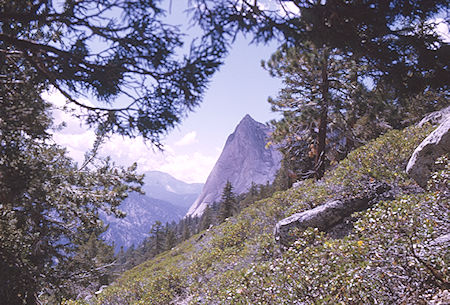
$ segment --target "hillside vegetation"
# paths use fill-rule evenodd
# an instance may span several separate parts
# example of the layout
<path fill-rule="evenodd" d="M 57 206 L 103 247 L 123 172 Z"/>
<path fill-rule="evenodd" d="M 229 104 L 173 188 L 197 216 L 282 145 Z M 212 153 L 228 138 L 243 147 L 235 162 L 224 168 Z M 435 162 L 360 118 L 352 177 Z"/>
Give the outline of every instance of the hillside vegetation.
<path fill-rule="evenodd" d="M 403 170 L 414 149 L 432 130 L 431 125 L 421 128 L 412 126 L 401 131 L 393 130 L 352 152 L 332 170 L 328 171 L 320 181 L 306 180 L 296 187 L 251 204 L 238 215 L 189 239 L 175 248 L 124 273 L 116 282 L 90 301 L 66 301 L 65 304 L 302 304 L 425 304 L 443 297 L 450 281 L 449 263 L 450 255 L 449 249 L 436 242 L 437 238 L 449 232 L 449 204 L 447 187 L 450 167 L 448 156 L 444 156 L 430 182 L 434 186 L 427 191 L 420 190 Z M 365 192 L 371 183 L 387 182 L 391 187 L 392 199 L 377 202 L 369 210 L 353 214 L 346 225 L 334 232 L 320 232 L 313 228 L 297 233 L 296 240 L 289 248 L 281 248 L 274 239 L 273 231 L 276 223 L 283 218 L 319 205 L 330 199 L 350 197 Z M 353 227 L 350 233 L 344 234 L 349 227 Z"/>

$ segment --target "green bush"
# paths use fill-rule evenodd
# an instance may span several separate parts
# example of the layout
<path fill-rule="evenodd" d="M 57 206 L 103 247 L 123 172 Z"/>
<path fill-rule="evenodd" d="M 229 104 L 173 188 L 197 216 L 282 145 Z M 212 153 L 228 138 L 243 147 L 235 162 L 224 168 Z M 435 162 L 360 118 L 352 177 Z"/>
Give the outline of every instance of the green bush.
<path fill-rule="evenodd" d="M 447 232 L 450 225 L 448 218 L 449 205 L 447 188 L 450 168 L 447 156 L 441 158 L 438 170 L 432 177 L 429 191 L 421 192 L 404 173 L 405 165 L 414 149 L 430 131 L 430 127 L 421 128 L 411 127 L 401 131 L 392 131 L 354 151 L 332 171 L 327 173 L 321 181 L 305 180 L 298 188 L 276 193 L 271 197 L 251 204 L 238 215 L 215 227 L 192 238 L 172 251 L 163 254 L 127 272 L 96 299 L 97 304 L 169 304 L 175 300 L 184 299 L 192 304 L 425 304 L 435 295 L 448 288 L 450 277 L 448 269 L 450 254 L 448 249 L 435 243 L 436 238 Z M 309 209 L 332 198 L 362 194 L 373 181 L 389 183 L 395 191 L 395 199 L 379 202 L 370 209 L 353 215 L 357 220 L 350 235 L 341 239 L 332 239 L 325 233 L 311 228 L 305 231 L 296 233 L 297 241 L 286 251 L 281 251 L 273 239 L 273 228 L 277 221 L 294 213 Z"/>

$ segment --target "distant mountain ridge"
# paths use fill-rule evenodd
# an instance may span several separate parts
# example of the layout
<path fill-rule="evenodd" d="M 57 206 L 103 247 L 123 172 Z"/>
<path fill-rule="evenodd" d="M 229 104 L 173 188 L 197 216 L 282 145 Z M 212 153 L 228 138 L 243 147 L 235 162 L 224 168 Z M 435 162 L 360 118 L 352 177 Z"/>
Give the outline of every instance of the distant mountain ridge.
<path fill-rule="evenodd" d="M 168 202 L 143 195 L 135 193 L 131 193 L 127 199 L 121 205 L 119 209 L 126 213 L 126 217 L 121 219 L 103 212 L 99 215 L 105 223 L 109 226 L 107 231 L 103 234 L 103 238 L 110 243 L 114 242 L 116 251 L 122 247 L 126 249 L 133 245 L 137 245 L 143 241 L 148 235 L 153 224 L 157 221 L 166 222 L 177 221 L 184 215 L 185 211 L 183 208 L 175 206 Z"/>
<path fill-rule="evenodd" d="M 157 171 L 151 171 L 145 173 L 143 189 L 146 194 L 144 195 L 133 193 L 121 204 L 120 209 L 126 213 L 126 217 L 122 219 L 116 218 L 103 212 L 100 215 L 102 219 L 109 227 L 107 231 L 103 234 L 103 238 L 110 243 L 114 242 L 116 251 L 122 246 L 126 249 L 133 245 L 138 245 L 147 237 L 152 226 L 157 220 L 163 223 L 177 221 L 183 217 L 190 206 L 200 194 L 203 184 L 199 183 L 186 183 L 177 179 L 166 173 Z"/>
<path fill-rule="evenodd" d="M 187 215 L 198 216 L 202 214 L 206 206 L 220 200 L 223 189 L 227 181 L 230 181 L 236 194 L 246 193 L 253 182 L 257 184 L 272 183 L 281 164 L 281 154 L 273 147 L 266 148 L 267 138 L 271 131 L 269 127 L 254 120 L 250 115 L 246 115 L 237 126 L 235 130 L 228 138 L 220 156 L 209 176 L 199 196 L 187 213 Z"/>
<path fill-rule="evenodd" d="M 199 195 L 202 189 L 204 184 L 200 183 L 187 183 L 177 179 L 166 173 L 158 171 L 150 171 L 145 173 L 143 190 L 144 190 L 147 196 L 169 202 L 176 206 L 188 209 Z"/>

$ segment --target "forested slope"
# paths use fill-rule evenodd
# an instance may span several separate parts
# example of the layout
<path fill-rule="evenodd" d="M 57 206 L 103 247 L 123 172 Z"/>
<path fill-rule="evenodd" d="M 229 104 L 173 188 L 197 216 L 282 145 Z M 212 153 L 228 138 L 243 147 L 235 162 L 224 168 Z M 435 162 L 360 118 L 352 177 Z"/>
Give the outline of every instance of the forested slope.
<path fill-rule="evenodd" d="M 391 131 L 366 145 L 352 152 L 320 181 L 306 180 L 295 188 L 276 193 L 271 197 L 251 204 L 237 216 L 230 218 L 221 224 L 194 236 L 170 251 L 142 264 L 127 272 L 114 283 L 90 302 L 96 304 L 374 304 L 423 304 L 443 297 L 450 282 L 448 267 L 450 252 L 437 238 L 448 233 L 449 225 L 448 213 L 449 209 L 448 192 L 445 187 L 448 182 L 449 167 L 448 156 L 441 157 L 439 170 L 432 177 L 432 184 L 445 186 L 428 191 L 424 191 L 408 178 L 404 170 L 410 156 L 417 145 L 434 129 L 428 125 L 424 127 L 413 126 L 400 131 Z M 392 199 L 377 202 L 368 210 L 353 214 L 346 225 L 354 228 L 347 236 L 338 238 L 333 234 L 311 228 L 297 233 L 295 242 L 289 248 L 282 248 L 274 239 L 273 230 L 277 221 L 295 213 L 320 205 L 330 199 L 351 197 L 363 193 L 372 183 L 386 183 L 390 185 Z M 80 300 L 74 304 L 85 304 Z"/>

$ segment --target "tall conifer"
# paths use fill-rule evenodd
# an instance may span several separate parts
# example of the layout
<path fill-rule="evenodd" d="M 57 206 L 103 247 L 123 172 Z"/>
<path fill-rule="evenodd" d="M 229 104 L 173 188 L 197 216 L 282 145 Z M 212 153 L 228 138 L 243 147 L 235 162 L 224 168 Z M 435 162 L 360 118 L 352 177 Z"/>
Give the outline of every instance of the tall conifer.
<path fill-rule="evenodd" d="M 236 201 L 236 197 L 234 193 L 233 192 L 233 187 L 230 181 L 227 181 L 222 194 L 220 205 L 219 217 L 219 221 L 222 222 L 227 218 L 231 217 L 233 214 L 235 209 Z"/>

